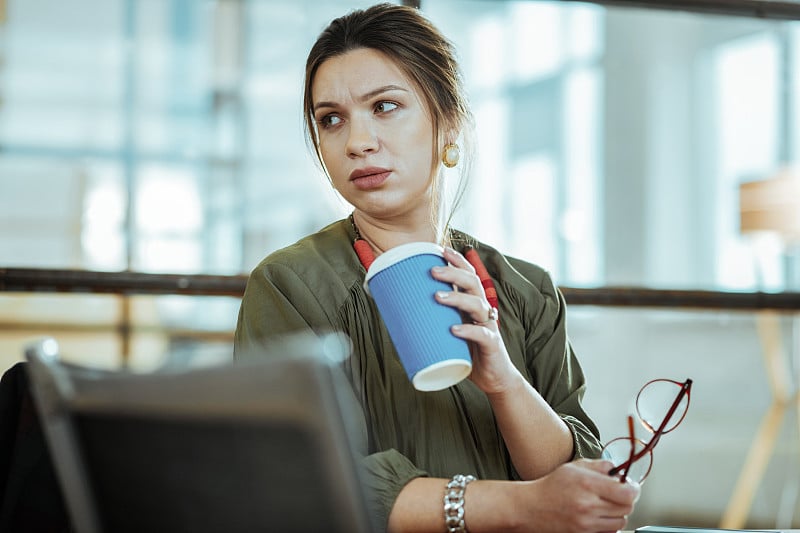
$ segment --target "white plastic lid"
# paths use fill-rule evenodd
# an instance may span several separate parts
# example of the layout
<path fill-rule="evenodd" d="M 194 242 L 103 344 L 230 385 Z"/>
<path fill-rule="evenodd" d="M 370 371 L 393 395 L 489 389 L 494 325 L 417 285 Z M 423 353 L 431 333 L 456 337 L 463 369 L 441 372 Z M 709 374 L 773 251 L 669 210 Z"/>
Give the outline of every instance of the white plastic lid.
<path fill-rule="evenodd" d="M 364 285 L 365 290 L 369 293 L 368 283 L 371 278 L 383 270 L 407 258 L 423 254 L 431 254 L 443 257 L 444 251 L 441 245 L 428 242 L 412 242 L 395 247 L 388 250 L 377 257 L 369 268 L 365 278 Z"/>

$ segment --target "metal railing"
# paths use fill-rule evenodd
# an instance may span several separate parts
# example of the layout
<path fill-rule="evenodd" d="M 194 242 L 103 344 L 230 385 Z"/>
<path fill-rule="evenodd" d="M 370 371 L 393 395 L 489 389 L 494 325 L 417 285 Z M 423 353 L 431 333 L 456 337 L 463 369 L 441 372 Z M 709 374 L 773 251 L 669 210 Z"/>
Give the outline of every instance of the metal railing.
<path fill-rule="evenodd" d="M 247 279 L 246 275 L 201 275 L 156 274 L 133 272 L 100 272 L 96 271 L 14 268 L 0 268 L 0 292 L 42 293 L 70 293 L 136 295 L 171 295 L 220 296 L 242 297 Z M 561 286 L 561 290 L 569 305 L 583 305 L 625 307 L 685 308 L 706 309 L 800 311 L 800 292 L 747 292 L 675 289 L 663 289 L 636 287 L 611 287 L 579 288 Z"/>

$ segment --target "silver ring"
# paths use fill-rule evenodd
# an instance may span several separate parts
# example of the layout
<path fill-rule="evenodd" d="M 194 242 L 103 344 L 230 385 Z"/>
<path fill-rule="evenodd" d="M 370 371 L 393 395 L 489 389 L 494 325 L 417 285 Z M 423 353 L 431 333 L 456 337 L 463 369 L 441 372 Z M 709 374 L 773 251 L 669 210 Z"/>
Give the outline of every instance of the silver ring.
<path fill-rule="evenodd" d="M 472 322 L 476 325 L 480 325 L 484 326 L 497 321 L 499 316 L 498 309 L 494 307 L 490 307 L 486 321 L 480 322 Z"/>

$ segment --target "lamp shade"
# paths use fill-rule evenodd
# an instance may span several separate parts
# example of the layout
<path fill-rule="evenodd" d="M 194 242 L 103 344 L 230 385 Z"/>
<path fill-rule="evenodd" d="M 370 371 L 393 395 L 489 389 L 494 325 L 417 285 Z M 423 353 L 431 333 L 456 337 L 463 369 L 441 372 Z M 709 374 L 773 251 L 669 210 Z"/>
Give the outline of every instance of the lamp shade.
<path fill-rule="evenodd" d="M 753 181 L 742 183 L 739 188 L 740 208 L 740 229 L 741 233 L 762 232 L 776 232 L 785 242 L 800 242 L 800 171 L 786 169 L 773 176 L 763 180 Z"/>

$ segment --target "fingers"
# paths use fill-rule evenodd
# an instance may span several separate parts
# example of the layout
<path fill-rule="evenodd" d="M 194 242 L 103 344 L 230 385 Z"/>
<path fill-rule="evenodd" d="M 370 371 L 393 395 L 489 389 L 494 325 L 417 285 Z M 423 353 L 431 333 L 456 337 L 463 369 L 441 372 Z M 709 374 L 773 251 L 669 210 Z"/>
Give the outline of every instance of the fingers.
<path fill-rule="evenodd" d="M 606 531 L 610 532 L 617 533 L 624 529 L 627 524 L 627 517 L 623 517 L 609 518 L 605 518 L 598 520 L 597 524 L 601 531 Z"/>
<path fill-rule="evenodd" d="M 613 463 L 607 460 L 601 459 L 579 459 L 572 464 L 599 474 L 595 479 L 598 484 L 600 497 L 613 506 L 615 516 L 620 510 L 627 514 L 631 512 L 633 504 L 638 500 L 640 493 L 640 484 L 629 481 L 620 484 L 618 478 L 607 475 L 608 471 L 613 467 Z"/>
<path fill-rule="evenodd" d="M 491 319 L 491 308 L 485 298 L 464 292 L 458 291 L 449 291 L 444 290 L 436 292 L 436 300 L 445 305 L 458 308 L 467 314 L 476 322 L 485 322 Z"/>
<path fill-rule="evenodd" d="M 431 272 L 435 279 L 457 286 L 463 291 L 476 296 L 484 296 L 484 291 L 479 278 L 474 269 L 460 254 L 453 252 L 454 255 L 446 255 L 445 258 L 451 262 L 448 266 L 434 267 Z M 451 257 L 458 257 L 458 259 L 449 260 Z"/>
<path fill-rule="evenodd" d="M 627 523 L 628 516 L 633 512 L 636 498 L 631 493 L 630 486 L 626 489 L 624 484 L 617 482 L 613 482 L 610 491 L 602 490 L 595 493 L 596 499 L 594 509 L 592 513 L 595 530 L 604 531 L 619 531 L 624 529 Z M 638 498 L 638 492 L 636 494 Z"/>
<path fill-rule="evenodd" d="M 608 476 L 606 477 L 610 482 L 601 495 L 603 499 L 613 504 L 626 508 L 633 505 L 637 501 L 640 494 L 640 487 L 638 484 L 631 482 L 620 483 L 618 479 Z"/>
<path fill-rule="evenodd" d="M 489 327 L 496 321 L 496 311 L 487 300 L 483 286 L 472 265 L 461 254 L 450 249 L 445 249 L 445 259 L 449 262 L 449 266 L 436 267 L 431 270 L 433 278 L 458 287 L 459 291 L 438 291 L 435 298 L 444 305 L 457 308 L 465 314 L 477 325 Z"/>
<path fill-rule="evenodd" d="M 490 306 L 488 312 L 486 320 L 480 321 L 475 323 L 476 325 L 487 326 L 497 322 L 499 315 L 498 309 Z"/>
<path fill-rule="evenodd" d="M 445 247 L 444 250 L 444 258 L 452 265 L 458 268 L 466 270 L 474 274 L 475 270 L 471 263 L 460 253 L 450 248 Z"/>

